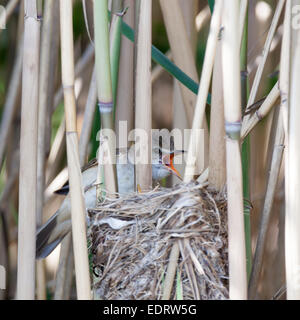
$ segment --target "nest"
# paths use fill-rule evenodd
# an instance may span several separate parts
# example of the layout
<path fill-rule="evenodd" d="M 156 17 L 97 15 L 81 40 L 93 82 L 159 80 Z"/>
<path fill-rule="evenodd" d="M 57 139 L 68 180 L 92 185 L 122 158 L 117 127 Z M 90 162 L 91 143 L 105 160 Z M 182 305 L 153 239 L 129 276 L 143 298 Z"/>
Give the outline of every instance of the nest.
<path fill-rule="evenodd" d="M 158 187 L 149 193 L 139 194 L 134 194 L 114 199 L 106 199 L 99 208 L 89 211 L 89 236 L 94 278 L 94 295 L 100 299 L 142 300 L 162 298 L 171 250 L 174 244 L 178 244 L 180 254 L 170 299 L 228 299 L 228 257 L 226 199 L 224 194 L 220 194 L 202 185 L 194 183 L 178 185 L 171 189 Z"/>

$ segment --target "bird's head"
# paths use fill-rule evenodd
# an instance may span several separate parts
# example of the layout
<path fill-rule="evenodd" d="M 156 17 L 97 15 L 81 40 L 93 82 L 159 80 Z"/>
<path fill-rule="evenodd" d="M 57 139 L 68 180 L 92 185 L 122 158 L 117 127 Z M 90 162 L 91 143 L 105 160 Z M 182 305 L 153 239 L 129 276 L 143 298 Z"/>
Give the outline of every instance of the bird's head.
<path fill-rule="evenodd" d="M 166 177 L 171 174 L 175 175 L 176 176 L 181 180 L 182 180 L 182 178 L 180 174 L 176 168 L 174 166 L 174 157 L 177 155 L 184 153 L 184 151 L 182 150 L 174 150 L 176 151 L 167 152 L 163 152 L 159 158 L 159 163 L 155 164 L 152 165 L 152 175 L 155 180 L 160 180 Z"/>

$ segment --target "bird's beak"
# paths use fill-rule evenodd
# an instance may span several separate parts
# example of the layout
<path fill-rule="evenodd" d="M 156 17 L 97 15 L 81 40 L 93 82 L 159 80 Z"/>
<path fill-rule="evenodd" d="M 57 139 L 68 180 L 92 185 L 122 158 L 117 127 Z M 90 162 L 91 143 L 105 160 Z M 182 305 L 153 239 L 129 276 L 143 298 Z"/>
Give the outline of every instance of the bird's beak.
<path fill-rule="evenodd" d="M 167 167 L 170 172 L 176 176 L 181 180 L 182 180 L 182 178 L 180 174 L 176 168 L 174 167 L 174 163 L 173 161 L 175 156 L 179 154 L 181 154 L 185 152 L 184 150 L 177 150 L 173 152 L 164 156 L 163 157 L 163 164 Z"/>

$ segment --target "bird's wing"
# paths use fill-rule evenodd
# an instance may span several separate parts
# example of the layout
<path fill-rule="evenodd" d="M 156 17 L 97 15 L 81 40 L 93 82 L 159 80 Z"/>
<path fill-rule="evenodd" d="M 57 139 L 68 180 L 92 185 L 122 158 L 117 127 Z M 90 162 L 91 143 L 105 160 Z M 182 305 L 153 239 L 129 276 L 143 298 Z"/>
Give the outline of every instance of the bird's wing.
<path fill-rule="evenodd" d="M 67 195 L 69 192 L 69 180 L 67 180 L 65 184 L 59 189 L 53 192 L 56 194 L 63 195 Z M 91 160 L 85 165 L 81 168 L 81 172 L 83 172 L 94 166 L 98 165 L 97 159 L 95 158 Z"/>
<path fill-rule="evenodd" d="M 69 181 L 68 181 L 59 189 L 54 191 L 55 194 L 63 195 L 67 195 L 69 191 Z"/>

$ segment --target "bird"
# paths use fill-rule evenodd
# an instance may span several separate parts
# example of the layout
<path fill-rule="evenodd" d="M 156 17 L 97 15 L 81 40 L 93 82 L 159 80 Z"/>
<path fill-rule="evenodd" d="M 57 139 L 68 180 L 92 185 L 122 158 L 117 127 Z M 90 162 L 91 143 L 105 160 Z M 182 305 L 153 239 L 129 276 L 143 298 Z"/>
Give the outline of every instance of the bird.
<path fill-rule="evenodd" d="M 72 227 L 71 222 L 71 206 L 69 192 L 69 184 L 68 181 L 59 190 L 55 191 L 56 194 L 67 195 L 60 207 L 48 221 L 37 230 L 36 239 L 36 258 L 41 259 L 46 258 L 57 246 L 70 231 Z M 134 177 L 134 147 L 129 149 L 117 152 L 117 169 L 118 191 L 120 195 L 128 194 L 134 191 L 135 184 Z M 181 179 L 180 173 L 175 169 L 173 160 L 176 155 L 184 153 L 184 150 L 167 150 L 160 147 L 152 147 L 152 177 L 154 181 L 159 181 L 172 174 Z M 96 184 L 98 165 L 97 159 L 93 159 L 81 169 L 82 173 L 82 181 L 84 193 L 85 205 L 86 209 L 96 208 Z"/>

